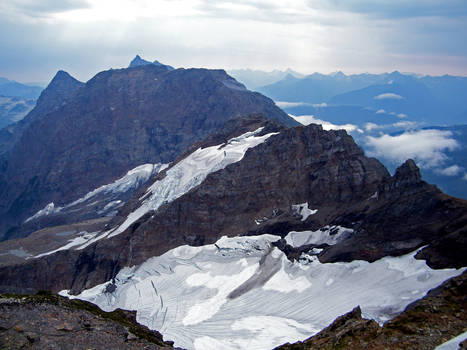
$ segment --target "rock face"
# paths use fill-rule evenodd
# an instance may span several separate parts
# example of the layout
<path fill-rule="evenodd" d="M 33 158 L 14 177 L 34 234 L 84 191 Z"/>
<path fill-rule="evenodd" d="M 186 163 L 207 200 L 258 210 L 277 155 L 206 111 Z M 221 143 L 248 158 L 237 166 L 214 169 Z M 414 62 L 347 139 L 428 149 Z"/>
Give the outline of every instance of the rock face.
<path fill-rule="evenodd" d="M 28 296 L 0 295 L 0 347 L 7 349 L 37 349 L 41 348 L 80 349 L 174 349 L 172 345 L 163 341 L 162 337 L 157 331 L 151 331 L 146 327 L 139 325 L 136 321 L 135 313 L 121 310 L 116 310 L 110 313 L 104 312 L 97 307 L 87 302 L 71 300 L 57 296 L 40 294 L 42 295 Z"/>
<path fill-rule="evenodd" d="M 15 237 L 16 226 L 50 202 L 60 205 L 75 200 L 94 188 L 109 183 L 125 174 L 128 170 L 145 163 L 170 162 L 190 145 L 213 132 L 221 129 L 226 120 L 239 115 L 260 112 L 275 120 L 290 125 L 296 123 L 269 99 L 257 93 L 248 91 L 222 70 L 188 69 L 167 70 L 164 66 L 149 64 L 126 69 L 105 71 L 98 74 L 84 85 L 59 72 L 49 88 L 45 90 L 35 110 L 25 119 L 29 123 L 9 151 L 2 163 L 0 177 L 0 232 L 3 239 Z"/>
<path fill-rule="evenodd" d="M 84 85 L 84 83 L 78 81 L 65 72 L 60 70 L 45 89 L 41 93 L 33 110 L 23 119 L 17 123 L 6 128 L 0 130 L 0 160 L 8 156 L 4 156 L 20 139 L 26 128 L 35 120 L 45 116 L 62 106 L 76 91 Z M 4 169 L 6 165 L 2 165 L 2 169 Z"/>
<path fill-rule="evenodd" d="M 424 298 L 409 305 L 404 312 L 381 327 L 375 321 L 363 319 L 359 306 L 347 314 L 338 318 L 328 327 L 316 335 L 302 342 L 280 346 L 277 350 L 347 349 L 352 350 L 414 349 L 433 349 L 437 346 L 455 337 L 465 331 L 467 303 L 466 297 L 467 289 L 467 273 L 454 278 L 439 287 L 430 291 Z"/>

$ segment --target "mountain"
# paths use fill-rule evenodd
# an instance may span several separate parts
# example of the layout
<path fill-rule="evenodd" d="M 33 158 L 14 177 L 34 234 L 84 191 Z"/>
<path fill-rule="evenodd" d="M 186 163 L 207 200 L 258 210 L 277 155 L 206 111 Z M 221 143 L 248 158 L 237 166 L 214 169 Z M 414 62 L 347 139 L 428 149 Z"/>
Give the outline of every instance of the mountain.
<path fill-rule="evenodd" d="M 47 289 L 75 299 L 91 301 L 107 312 L 119 308 L 136 311 L 139 322 L 160 332 L 178 346 L 188 349 L 228 348 L 235 349 L 271 349 L 281 344 L 305 339 L 328 326 L 337 317 L 359 305 L 365 316 L 381 324 L 398 316 L 407 306 L 447 280 L 462 274 L 466 265 L 467 201 L 448 196 L 422 180 L 418 168 L 412 160 L 405 161 L 392 176 L 378 160 L 365 156 L 362 150 L 345 131 L 327 131 L 317 125 L 289 127 L 257 114 L 229 120 L 218 133 L 212 133 L 183 152 L 166 168 L 158 172 L 128 199 L 104 228 L 85 232 L 54 231 L 34 233 L 25 239 L 8 241 L 10 254 L 23 255 L 22 259 L 6 262 L 0 267 L 0 290 L 4 292 L 31 292 Z M 59 246 L 41 245 L 47 235 L 68 237 Z M 23 243 L 34 238 L 39 243 L 20 254 Z"/>
<path fill-rule="evenodd" d="M 23 84 L 0 77 L 0 130 L 5 127 L 18 121 L 25 117 L 33 108 L 39 95 L 42 91 L 42 87 Z"/>
<path fill-rule="evenodd" d="M 128 68 L 132 68 L 140 66 L 149 65 L 153 64 L 153 65 L 165 67 L 168 70 L 173 70 L 175 69 L 171 66 L 165 65 L 156 60 L 153 62 L 147 61 L 143 59 L 138 55 L 136 55 L 134 59 L 130 62 L 130 64 Z"/>
<path fill-rule="evenodd" d="M 381 111 L 382 114 L 374 116 L 373 123 L 380 124 L 386 122 L 380 117 L 391 114 L 408 117 L 413 121 L 424 123 L 424 126 L 433 125 L 445 126 L 463 123 L 463 114 L 467 109 L 467 78 L 448 76 L 434 77 L 428 76 L 420 77 L 395 71 L 391 73 L 347 75 L 342 73 L 326 75 L 315 73 L 300 79 L 289 76 L 276 83 L 259 88 L 258 90 L 277 101 L 296 102 L 289 107 L 300 106 L 302 114 L 313 114 L 313 105 L 325 103 L 329 106 L 336 109 L 351 106 L 360 107 L 362 111 Z M 345 115 L 344 109 L 335 114 Z M 358 121 L 361 113 L 357 113 L 356 117 Z M 351 118 L 346 122 L 352 122 Z"/>
<path fill-rule="evenodd" d="M 283 79 L 273 84 L 258 88 L 259 91 L 272 98 L 277 101 L 300 102 L 315 104 L 319 104 L 327 101 L 334 96 L 338 94 L 362 88 L 376 83 L 385 81 L 387 74 L 382 75 L 364 74 L 346 76 L 341 72 L 337 72 L 339 73 L 326 75 L 318 73 L 314 73 L 310 75 L 300 78 L 293 76 L 289 74 Z"/>
<path fill-rule="evenodd" d="M 283 79 L 288 75 L 298 78 L 302 78 L 303 75 L 290 69 L 284 71 L 276 70 L 269 72 L 259 70 L 243 69 L 238 69 L 236 70 L 228 70 L 227 72 L 237 80 L 242 83 L 246 85 L 250 89 L 255 90 L 259 87 L 275 83 Z"/>
<path fill-rule="evenodd" d="M 5 78 L 0 77 L 0 95 L 8 97 L 16 97 L 28 100 L 34 100 L 38 98 L 43 88 L 38 86 L 24 84 L 14 81 L 9 80 Z"/>
<path fill-rule="evenodd" d="M 0 96 L 0 129 L 1 129 L 18 121 L 25 117 L 34 107 L 36 103 L 36 101 L 32 99 L 25 99 L 17 97 L 10 97 Z"/>
<path fill-rule="evenodd" d="M 84 85 L 83 83 L 76 80 L 67 73 L 63 71 L 58 71 L 57 73 L 49 84 L 41 93 L 34 108 L 22 119 L 16 123 L 8 126 L 8 127 L 0 130 L 0 157 L 5 157 L 6 153 L 20 140 L 24 131 L 29 127 L 32 122 L 45 116 L 65 104 L 67 99 L 71 97 L 78 89 Z"/>
<path fill-rule="evenodd" d="M 59 72 L 42 94 L 35 109 L 20 123 L 6 133 L 0 177 L 0 227 L 3 239 L 14 237 L 22 222 L 52 202 L 57 206 L 63 206 L 76 200 L 94 189 L 118 179 L 131 169 L 144 164 L 167 163 L 174 160 L 184 149 L 196 141 L 221 128 L 227 120 L 235 116 L 253 113 L 263 113 L 282 123 L 294 125 L 295 121 L 282 111 L 269 99 L 258 93 L 251 92 L 221 70 L 191 69 L 168 70 L 165 66 L 151 64 L 125 69 L 102 71 L 85 84 L 78 82 L 64 72 Z"/>

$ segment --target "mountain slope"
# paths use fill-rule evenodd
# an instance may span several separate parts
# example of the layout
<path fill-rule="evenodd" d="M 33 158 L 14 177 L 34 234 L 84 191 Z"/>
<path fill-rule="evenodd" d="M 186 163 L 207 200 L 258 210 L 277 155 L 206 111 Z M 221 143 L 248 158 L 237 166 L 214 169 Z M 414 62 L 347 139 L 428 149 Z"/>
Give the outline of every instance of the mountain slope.
<path fill-rule="evenodd" d="M 164 67 L 152 64 L 132 68 L 102 72 L 88 82 L 56 109 L 39 112 L 40 105 L 24 120 L 30 120 L 33 112 L 47 117 L 36 117 L 26 128 L 9 152 L 0 175 L 0 219 L 3 239 L 14 236 L 14 227 L 50 202 L 60 205 L 76 199 L 93 189 L 124 175 L 128 170 L 145 163 L 170 162 L 183 150 L 194 142 L 214 131 L 219 130 L 228 119 L 238 115 L 260 112 L 283 123 L 291 125 L 296 123 L 270 100 L 259 94 L 248 91 L 223 71 L 199 69 L 180 69 L 169 71 Z"/>
<path fill-rule="evenodd" d="M 118 307 L 137 311 L 139 321 L 151 328 L 157 329 L 177 345 L 192 349 L 268 349 L 281 344 L 305 339 L 328 325 L 333 319 L 359 305 L 367 316 L 381 323 L 395 317 L 409 304 L 446 280 L 462 273 L 467 265 L 466 254 L 467 202 L 443 195 L 437 188 L 422 181 L 417 166 L 410 159 L 399 167 L 392 177 L 377 159 L 367 158 L 345 131 L 325 131 L 318 125 L 289 128 L 257 115 L 228 121 L 220 132 L 196 143 L 145 185 L 123 206 L 105 228 L 74 237 L 61 247 L 0 267 L 0 291 L 29 292 L 47 288 L 66 296 L 90 301 L 109 311 Z"/>

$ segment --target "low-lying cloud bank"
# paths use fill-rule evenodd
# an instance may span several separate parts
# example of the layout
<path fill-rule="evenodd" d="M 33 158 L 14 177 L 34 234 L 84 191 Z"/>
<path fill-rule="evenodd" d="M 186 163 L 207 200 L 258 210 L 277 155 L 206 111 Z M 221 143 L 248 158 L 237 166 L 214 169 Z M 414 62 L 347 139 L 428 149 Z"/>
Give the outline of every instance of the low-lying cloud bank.
<path fill-rule="evenodd" d="M 313 123 L 322 125 L 323 129 L 326 130 L 338 130 L 342 129 L 345 130 L 350 133 L 356 131 L 363 134 L 363 130 L 359 129 L 357 125 L 351 124 L 336 125 L 326 121 L 319 119 L 316 118 L 312 115 L 306 115 L 296 116 L 289 114 L 291 117 L 303 125 L 308 125 Z"/>
<path fill-rule="evenodd" d="M 439 168 L 448 158 L 444 152 L 448 150 L 452 151 L 461 147 L 453 137 L 451 131 L 436 130 L 429 130 L 407 131 L 402 134 L 395 136 L 384 134 L 378 137 L 366 136 L 366 144 L 369 149 L 369 155 L 388 159 L 397 163 L 401 163 L 409 158 L 414 159 L 421 168 Z M 443 169 L 449 174 L 461 169 L 453 168 Z"/>

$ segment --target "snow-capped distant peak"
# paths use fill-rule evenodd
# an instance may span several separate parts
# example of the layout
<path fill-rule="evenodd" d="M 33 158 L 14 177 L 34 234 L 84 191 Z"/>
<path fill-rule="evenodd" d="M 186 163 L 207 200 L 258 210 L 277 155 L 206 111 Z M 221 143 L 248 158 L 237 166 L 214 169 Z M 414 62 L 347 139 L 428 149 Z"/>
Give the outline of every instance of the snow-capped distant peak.
<path fill-rule="evenodd" d="M 163 204 L 172 201 L 186 193 L 203 182 L 207 175 L 224 168 L 228 165 L 237 162 L 241 160 L 248 149 L 256 146 L 262 143 L 271 136 L 278 133 L 271 133 L 260 136 L 256 136 L 261 132 L 263 128 L 243 134 L 230 140 L 224 144 L 198 149 L 166 171 L 166 176 L 149 187 L 145 195 L 141 198 L 143 201 L 140 207 L 128 215 L 127 219 L 118 227 L 108 235 L 109 238 L 119 234 L 126 230 L 129 226 L 148 212 L 156 210 Z"/>

